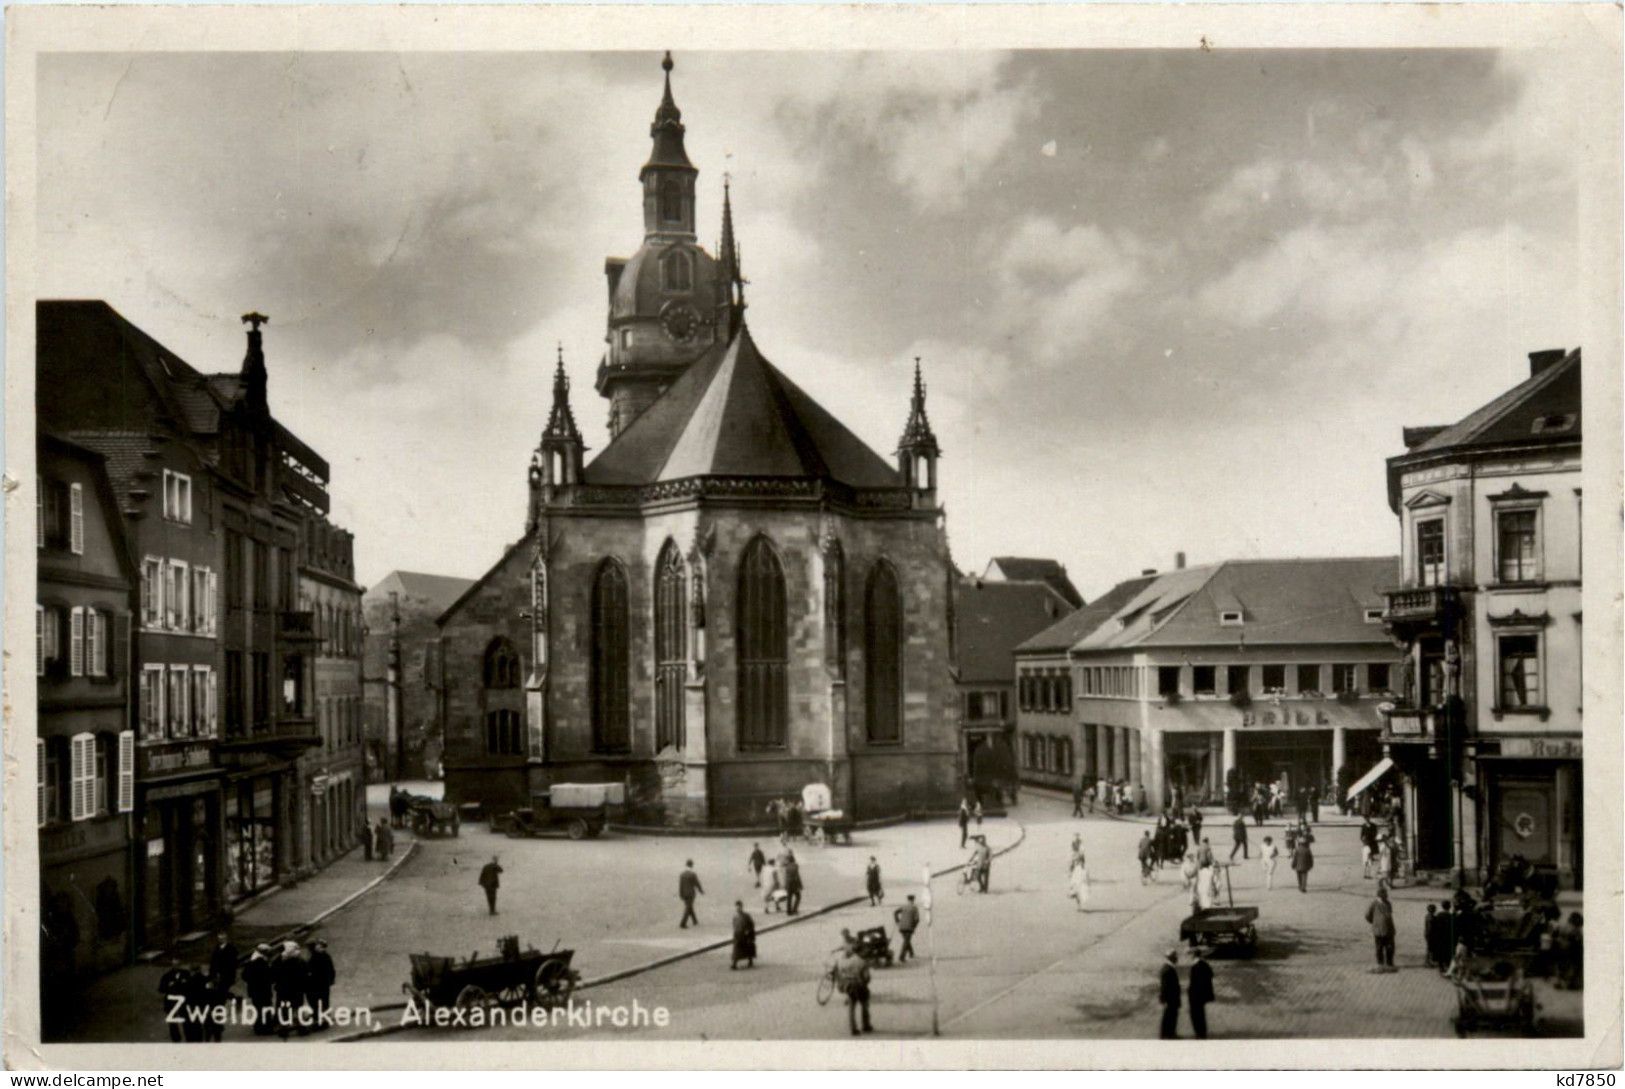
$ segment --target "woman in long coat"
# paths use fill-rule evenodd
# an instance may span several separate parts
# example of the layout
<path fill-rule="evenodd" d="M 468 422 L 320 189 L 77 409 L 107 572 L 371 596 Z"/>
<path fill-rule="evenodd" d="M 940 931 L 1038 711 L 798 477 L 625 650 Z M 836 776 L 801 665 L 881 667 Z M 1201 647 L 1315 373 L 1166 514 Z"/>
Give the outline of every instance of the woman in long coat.
<path fill-rule="evenodd" d="M 1292 851 L 1292 866 L 1297 876 L 1298 886 L 1301 892 L 1307 892 L 1307 878 L 1314 865 L 1314 860 L 1310 844 L 1310 836 L 1300 835 L 1296 839 Z"/>

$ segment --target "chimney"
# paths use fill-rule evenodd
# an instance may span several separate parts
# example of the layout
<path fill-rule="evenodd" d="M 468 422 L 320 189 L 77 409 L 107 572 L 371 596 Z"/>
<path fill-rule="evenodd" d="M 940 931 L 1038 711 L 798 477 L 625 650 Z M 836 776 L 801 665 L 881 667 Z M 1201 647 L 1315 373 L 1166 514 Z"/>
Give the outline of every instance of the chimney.
<path fill-rule="evenodd" d="M 1559 348 L 1530 352 L 1528 356 L 1530 363 L 1530 371 L 1531 377 L 1537 376 L 1563 360 L 1568 353 L 1567 349 Z"/>
<path fill-rule="evenodd" d="M 1186 553 L 1182 551 L 1176 553 L 1175 560 L 1175 564 L 1176 570 L 1183 570 L 1186 566 Z"/>

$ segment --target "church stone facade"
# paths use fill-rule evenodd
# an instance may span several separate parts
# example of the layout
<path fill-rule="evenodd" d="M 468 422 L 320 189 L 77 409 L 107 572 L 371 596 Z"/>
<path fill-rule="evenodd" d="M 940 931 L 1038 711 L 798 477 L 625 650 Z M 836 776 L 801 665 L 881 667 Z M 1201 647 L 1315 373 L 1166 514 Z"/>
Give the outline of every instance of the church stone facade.
<path fill-rule="evenodd" d="M 653 153 L 641 172 L 646 236 L 633 258 L 606 262 L 610 293 L 608 345 L 595 387 L 609 402 L 611 443 L 587 463 L 561 358 L 554 377 L 552 408 L 531 464 L 527 532 L 439 619 L 439 689 L 448 798 L 501 812 L 560 782 L 626 782 L 628 820 L 649 824 L 736 826 L 763 823 L 768 802 L 825 782 L 837 807 L 863 820 L 952 809 L 962 787 L 952 676 L 953 572 L 936 484 L 938 449 L 918 372 L 902 438 L 891 463 L 874 452 L 762 356 L 745 321 L 744 285 L 726 190 L 718 257 L 699 247 L 694 230 L 695 170 L 686 157 L 667 57 L 665 94 L 652 127 Z"/>

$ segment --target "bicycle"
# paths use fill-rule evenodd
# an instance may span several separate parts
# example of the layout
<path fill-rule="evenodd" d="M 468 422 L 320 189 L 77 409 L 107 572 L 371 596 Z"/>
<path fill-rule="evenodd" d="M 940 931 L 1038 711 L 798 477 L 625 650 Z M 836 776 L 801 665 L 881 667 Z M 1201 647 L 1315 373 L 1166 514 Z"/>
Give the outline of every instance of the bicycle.
<path fill-rule="evenodd" d="M 839 974 L 837 966 L 831 963 L 820 978 L 817 986 L 816 999 L 820 1006 L 826 1005 L 839 988 Z"/>

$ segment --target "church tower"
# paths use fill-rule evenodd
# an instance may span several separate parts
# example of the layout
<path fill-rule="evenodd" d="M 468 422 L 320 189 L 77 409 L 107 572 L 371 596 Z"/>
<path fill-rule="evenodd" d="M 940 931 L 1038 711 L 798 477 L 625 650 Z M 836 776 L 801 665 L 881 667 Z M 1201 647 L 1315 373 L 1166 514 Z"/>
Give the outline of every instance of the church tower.
<path fill-rule="evenodd" d="M 698 245 L 696 230 L 696 181 L 698 173 L 686 154 L 681 113 L 672 95 L 671 76 L 674 64 L 668 51 L 662 63 L 665 74 L 664 93 L 650 129 L 652 153 L 639 172 L 645 237 L 632 258 L 609 258 L 605 264 L 609 301 L 607 351 L 597 373 L 596 390 L 609 400 L 609 433 L 614 439 L 698 358 L 729 339 L 738 256 L 720 263 Z M 725 213 L 725 245 L 733 252 L 732 229 Z"/>
<path fill-rule="evenodd" d="M 569 379 L 564 369 L 561 346 L 559 350 L 553 385 L 553 403 L 537 449 L 532 456 L 529 474 L 531 494 L 526 529 L 527 534 L 534 531 L 540 519 L 540 511 L 550 500 L 557 489 L 581 483 L 582 479 L 585 447 L 569 402 Z"/>

